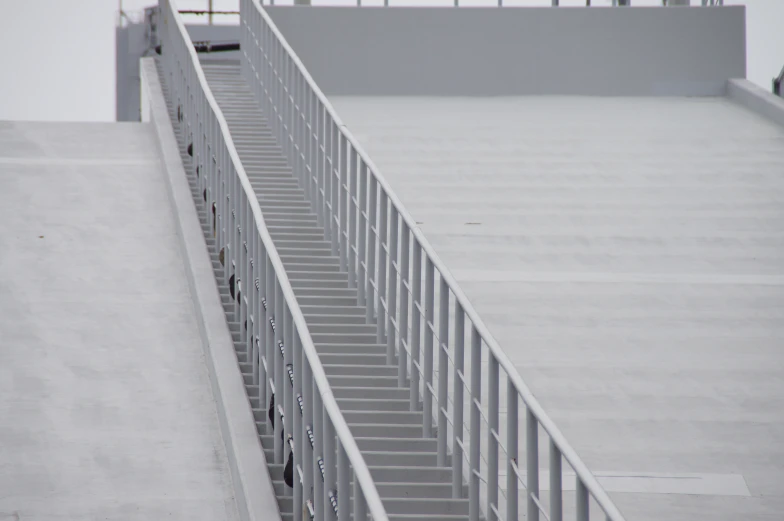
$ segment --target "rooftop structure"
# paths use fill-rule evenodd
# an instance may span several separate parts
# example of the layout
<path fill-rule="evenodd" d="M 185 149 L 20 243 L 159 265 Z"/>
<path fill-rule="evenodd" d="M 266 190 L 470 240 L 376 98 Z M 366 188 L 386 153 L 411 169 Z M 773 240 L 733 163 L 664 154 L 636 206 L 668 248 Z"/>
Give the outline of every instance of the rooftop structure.
<path fill-rule="evenodd" d="M 1 154 L 15 187 L 8 195 L 11 255 L 9 314 L 0 331 L 19 340 L 2 366 L 52 392 L 14 384 L 0 402 L 24 420 L 0 439 L 13 445 L 11 495 L 0 495 L 0 516 L 52 517 L 55 506 L 50 490 L 59 490 L 71 517 L 123 519 L 167 515 L 252 520 L 382 521 L 779 519 L 784 506 L 782 385 L 781 246 L 784 101 L 745 81 L 745 9 L 712 5 L 671 8 L 382 9 L 261 6 L 258 0 L 240 1 L 240 26 L 187 26 L 174 0 L 164 0 L 141 20 L 118 28 L 118 119 L 144 121 L 111 125 L 17 125 L 9 128 Z M 51 359 L 44 379 L 31 372 L 30 348 L 52 349 L 64 342 L 68 356 Z M 29 298 L 29 280 L 61 286 L 62 294 L 32 290 L 61 306 L 48 311 Z M 52 445 L 77 454 L 79 466 L 50 456 Z M 119 412 L 129 413 L 122 436 L 105 424 Z M 74 334 L 42 343 L 52 323 Z M 25 181 L 29 174 L 55 183 L 44 190 Z M 76 250 L 92 252 L 89 262 L 72 264 Z M 50 234 L 59 246 L 37 259 Z M 43 329 L 24 325 L 43 314 Z M 71 296 L 95 286 L 87 301 Z"/>

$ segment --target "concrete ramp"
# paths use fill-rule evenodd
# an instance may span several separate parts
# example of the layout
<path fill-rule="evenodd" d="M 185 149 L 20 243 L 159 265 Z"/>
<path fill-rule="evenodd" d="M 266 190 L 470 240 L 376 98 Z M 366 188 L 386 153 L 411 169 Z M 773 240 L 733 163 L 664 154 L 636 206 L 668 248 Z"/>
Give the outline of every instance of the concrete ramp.
<path fill-rule="evenodd" d="M 0 519 L 45 520 L 150 520 L 154 519 L 231 520 L 238 519 L 227 460 L 196 321 L 153 131 L 150 125 L 106 123 L 0 123 L 0 462 Z"/>

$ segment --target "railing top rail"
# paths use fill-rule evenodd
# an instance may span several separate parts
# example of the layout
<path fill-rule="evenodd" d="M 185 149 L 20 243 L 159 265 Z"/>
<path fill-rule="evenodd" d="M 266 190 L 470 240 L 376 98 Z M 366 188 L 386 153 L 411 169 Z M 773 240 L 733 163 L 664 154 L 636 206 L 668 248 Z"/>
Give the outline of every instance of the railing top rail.
<path fill-rule="evenodd" d="M 377 521 L 389 521 L 368 468 L 337 404 L 315 348 L 309 330 L 273 241 L 266 226 L 260 206 L 242 164 L 230 133 L 228 125 L 210 89 L 196 52 L 176 7 L 176 0 L 167 0 L 172 11 L 174 20 L 186 45 L 200 84 L 210 107 L 214 113 L 223 136 L 230 159 L 236 171 L 243 189 L 248 198 L 252 214 L 264 245 L 278 279 L 281 291 L 288 305 L 299 335 L 303 350 L 309 361 L 313 378 L 321 396 L 324 408 L 332 421 L 336 434 L 344 448 L 364 495 L 367 507 L 373 519 Z"/>
<path fill-rule="evenodd" d="M 594 498 L 609 518 L 615 521 L 622 521 L 624 517 L 587 467 L 568 442 L 560 430 L 546 413 L 471 304 L 444 263 L 437 254 L 377 167 L 354 136 L 340 118 L 332 105 L 313 79 L 297 55 L 258 0 L 251 0 L 309 85 L 334 122 L 341 130 L 347 140 L 376 178 L 379 185 L 387 195 L 399 214 L 445 281 L 476 329 L 517 390 L 528 408 L 535 416 Z"/>

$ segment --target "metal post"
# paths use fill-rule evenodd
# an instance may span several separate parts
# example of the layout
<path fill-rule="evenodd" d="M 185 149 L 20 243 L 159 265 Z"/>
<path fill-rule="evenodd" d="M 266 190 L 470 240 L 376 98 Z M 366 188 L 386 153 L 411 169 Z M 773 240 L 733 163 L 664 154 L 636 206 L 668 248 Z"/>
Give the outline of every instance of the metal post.
<path fill-rule="evenodd" d="M 324 146 L 324 113 L 323 106 L 317 99 L 315 103 L 316 119 L 315 139 L 316 147 L 316 170 L 315 174 L 316 204 L 316 212 L 318 225 L 325 228 L 325 239 L 327 234 L 324 212 L 324 205 L 325 201 L 323 188 L 324 188 L 323 180 L 324 172 L 325 153 Z"/>
<path fill-rule="evenodd" d="M 293 392 L 293 386 L 288 373 L 289 366 L 293 367 L 293 357 L 292 340 L 296 333 L 296 328 L 293 322 L 293 316 L 288 306 L 286 306 L 284 311 L 285 323 L 283 342 L 284 349 L 283 360 L 283 388 L 284 422 L 283 420 L 284 430 L 284 461 L 286 461 L 290 451 L 290 446 L 287 441 L 292 432 L 294 411 Z"/>
<path fill-rule="evenodd" d="M 284 450 L 282 437 L 283 427 L 283 422 L 278 412 L 278 406 L 284 402 L 284 391 L 283 387 L 284 379 L 283 375 L 284 371 L 283 360 L 279 347 L 283 341 L 284 321 L 284 310 L 285 304 L 280 283 L 276 277 L 275 286 L 275 326 L 273 351 L 275 398 L 275 407 L 273 413 L 275 419 L 274 426 L 274 460 L 276 464 L 280 464 L 284 463 Z"/>
<path fill-rule="evenodd" d="M 587 488 L 580 478 L 576 476 L 576 521 L 589 521 L 589 497 Z"/>
<path fill-rule="evenodd" d="M 411 353 L 410 405 L 410 411 L 419 411 L 419 401 L 420 371 L 422 367 L 420 364 L 420 341 L 421 319 L 422 306 L 421 305 L 421 259 L 422 249 L 414 236 L 412 239 L 413 255 L 412 278 L 412 321 L 410 347 Z"/>
<path fill-rule="evenodd" d="M 396 338 L 402 338 L 403 331 L 396 335 L 395 329 L 399 320 L 397 313 L 397 270 L 399 266 L 398 259 L 398 214 L 393 205 L 390 209 L 389 232 L 388 244 L 389 258 L 387 306 L 387 365 L 394 365 L 395 361 L 396 343 Z"/>
<path fill-rule="evenodd" d="M 562 470 L 561 453 L 554 441 L 551 438 L 549 443 L 550 477 L 550 521 L 562 521 Z"/>
<path fill-rule="evenodd" d="M 314 453 L 308 433 L 308 427 L 312 428 L 313 422 L 313 403 L 312 399 L 314 383 L 312 377 L 312 373 L 309 362 L 303 352 L 302 359 L 302 385 L 303 409 L 303 426 L 299 442 L 302 449 L 302 461 L 303 483 L 302 487 L 303 491 L 303 499 L 301 503 L 294 505 L 295 510 L 299 509 L 302 510 L 302 505 L 309 498 L 316 502 L 313 494 L 314 480 L 314 476 L 313 472 L 314 466 Z"/>
<path fill-rule="evenodd" d="M 304 448 L 302 432 L 304 432 L 303 423 L 303 412 L 299 407 L 299 400 L 302 396 L 303 388 L 302 382 L 303 373 L 302 362 L 303 352 L 300 338 L 298 332 L 292 336 L 291 349 L 293 356 L 293 369 L 294 377 L 293 400 L 293 414 L 294 464 L 293 521 L 302 521 L 302 508 L 299 506 L 303 504 L 303 485 L 300 481 L 297 470 L 303 467 L 303 456 Z"/>
<path fill-rule="evenodd" d="M 493 508 L 498 509 L 498 442 L 497 438 L 499 427 L 499 363 L 491 353 L 489 356 L 488 379 L 488 464 L 487 491 L 487 505 L 486 509 L 488 521 L 497 521 L 497 517 Z"/>
<path fill-rule="evenodd" d="M 385 330 L 386 323 L 385 310 L 387 315 L 394 313 L 389 307 L 386 291 L 387 283 L 387 259 L 391 265 L 392 259 L 388 257 L 390 253 L 388 241 L 387 225 L 388 211 L 388 198 L 382 187 L 378 189 L 379 195 L 380 207 L 379 211 L 378 244 L 378 273 L 376 281 L 377 287 L 377 340 L 379 344 L 384 344 L 388 333 Z"/>
<path fill-rule="evenodd" d="M 343 444 L 339 442 L 338 451 L 338 481 L 337 485 L 338 499 L 338 521 L 349 521 L 351 513 L 350 492 L 350 463 Z"/>
<path fill-rule="evenodd" d="M 324 411 L 319 391 L 316 385 L 313 385 L 312 401 L 313 403 L 313 419 L 312 428 L 314 437 L 313 458 L 313 472 L 314 494 L 313 501 L 315 516 L 316 520 L 325 520 L 323 505 L 324 506 L 325 489 L 319 464 L 319 459 L 323 457 L 323 448 L 322 443 L 323 437 L 322 432 Z"/>
<path fill-rule="evenodd" d="M 347 255 L 348 257 L 348 282 L 349 288 L 355 288 L 357 283 L 357 255 L 355 251 L 357 243 L 357 221 L 358 205 L 357 166 L 358 156 L 354 147 L 349 144 L 350 151 L 349 158 L 349 187 L 346 192 L 349 214 Z"/>
<path fill-rule="evenodd" d="M 358 261 L 358 275 L 357 279 L 358 293 L 358 306 L 366 306 L 366 286 L 369 275 L 366 269 L 367 267 L 366 259 L 368 250 L 367 246 L 367 224 L 368 220 L 367 207 L 367 178 L 368 174 L 365 162 L 360 160 L 359 167 L 359 189 L 358 193 L 359 205 L 358 212 L 359 224 L 357 253 Z"/>
<path fill-rule="evenodd" d="M 438 374 L 438 403 L 437 420 L 438 430 L 437 435 L 438 439 L 437 446 L 437 466 L 447 466 L 447 439 L 448 385 L 448 350 L 449 342 L 448 338 L 449 332 L 449 286 L 444 278 L 440 276 L 440 289 L 439 293 L 440 301 L 439 309 Z"/>
<path fill-rule="evenodd" d="M 433 340 L 434 332 L 433 328 L 434 318 L 434 266 L 430 258 L 425 258 L 425 314 L 424 359 L 424 374 L 425 382 L 423 398 L 424 413 L 423 418 L 423 433 L 424 437 L 431 437 L 433 420 L 432 409 L 434 398 L 432 395 L 433 373 Z"/>
<path fill-rule="evenodd" d="M 452 451 L 453 487 L 452 497 L 456 499 L 462 498 L 463 492 L 463 461 L 464 453 L 462 444 L 464 428 L 463 421 L 464 397 L 463 389 L 464 385 L 464 358 L 465 316 L 461 304 L 455 301 L 454 350 L 454 377 L 453 406 L 454 410 L 453 417 L 453 434 L 454 438 Z"/>
<path fill-rule="evenodd" d="M 329 492 L 335 484 L 337 480 L 336 463 L 336 435 L 329 416 L 324 410 L 323 419 L 323 430 L 322 435 L 324 471 L 324 489 L 323 502 L 324 506 L 325 520 L 334 520 L 335 514 L 329 496 Z"/>
<path fill-rule="evenodd" d="M 539 464 L 538 457 L 539 453 L 538 434 L 538 421 L 534 414 L 527 408 L 526 415 L 526 446 L 527 476 L 527 520 L 534 521 L 539 521 L 539 510 L 535 500 L 539 495 Z"/>
<path fill-rule="evenodd" d="M 266 339 L 265 360 L 267 373 L 267 377 L 263 383 L 265 386 L 269 385 L 269 397 L 263 405 L 266 409 L 270 400 L 274 395 L 275 362 L 274 349 L 275 343 L 274 332 L 272 326 L 276 301 L 275 284 L 276 283 L 274 271 L 270 258 L 266 258 L 266 278 L 267 282 L 265 287 L 267 308 L 266 309 L 266 319 L 264 327 Z M 267 427 L 267 432 L 273 433 L 272 425 L 267 414 L 263 417 Z"/>
<path fill-rule="evenodd" d="M 367 517 L 367 510 L 366 505 L 359 481 L 355 474 L 354 479 L 354 519 L 358 521 L 360 520 L 364 521 Z"/>
<path fill-rule="evenodd" d="M 330 187 L 330 215 L 332 246 L 332 255 L 339 256 L 340 243 L 342 242 L 340 235 L 340 229 L 341 223 L 338 222 L 340 215 L 339 206 L 340 172 L 342 159 L 340 149 L 341 134 L 336 123 L 333 120 L 331 143 L 332 150 L 331 154 Z M 345 265 L 341 260 L 341 269 L 345 270 Z"/>
<path fill-rule="evenodd" d="M 208 23 L 209 25 L 213 25 L 213 0 L 208 0 L 208 12 L 209 10 L 208 17 Z"/>
<path fill-rule="evenodd" d="M 376 188 L 377 182 L 374 176 L 368 170 L 369 184 L 369 189 L 368 202 L 369 206 L 368 219 L 368 230 L 367 251 L 368 255 L 367 264 L 367 272 L 366 276 L 367 280 L 366 294 L 367 312 L 367 322 L 372 323 L 375 318 L 375 313 L 374 309 L 376 298 L 376 294 L 373 282 L 376 276 L 376 270 L 375 263 L 377 242 L 376 241 L 377 232 L 376 223 Z"/>
<path fill-rule="evenodd" d="M 507 506 L 506 521 L 517 521 L 519 518 L 518 505 L 518 476 L 515 467 L 519 468 L 518 461 L 518 396 L 516 388 L 512 382 L 508 379 L 507 384 L 507 433 L 506 437 L 507 443 L 507 488 L 506 492 Z M 527 518 L 533 521 L 538 521 L 538 511 L 536 517 Z"/>
<path fill-rule="evenodd" d="M 480 437 L 481 377 L 481 336 L 474 326 L 472 326 L 471 337 L 471 399 L 470 420 L 471 424 L 470 437 L 470 449 L 469 506 L 469 521 L 478 521 L 480 509 Z"/>
<path fill-rule="evenodd" d="M 401 388 L 406 385 L 407 369 L 407 355 L 406 346 L 410 346 L 410 341 L 408 340 L 409 290 L 409 229 L 403 218 L 400 224 L 401 229 L 400 280 L 400 306 L 399 331 L 398 335 L 399 339 L 398 360 L 398 384 Z"/>

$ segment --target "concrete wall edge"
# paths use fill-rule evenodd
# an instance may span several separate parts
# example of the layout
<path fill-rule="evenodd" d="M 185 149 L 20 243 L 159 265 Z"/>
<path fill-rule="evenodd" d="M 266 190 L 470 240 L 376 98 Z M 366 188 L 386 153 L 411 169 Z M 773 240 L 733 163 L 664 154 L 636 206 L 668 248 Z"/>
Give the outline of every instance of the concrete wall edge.
<path fill-rule="evenodd" d="M 184 170 L 173 128 L 168 113 L 154 58 L 141 58 L 140 63 L 141 88 L 146 91 L 149 104 L 150 123 L 156 133 L 159 152 L 166 178 L 166 187 L 175 219 L 191 295 L 196 313 L 206 361 L 230 469 L 237 510 L 242 521 L 280 521 L 281 517 L 264 454 L 262 449 L 238 364 L 232 338 L 227 325 L 205 240 Z"/>
<path fill-rule="evenodd" d="M 727 83 L 727 97 L 734 102 L 759 115 L 783 127 L 784 127 L 784 98 L 780 98 L 745 79 L 730 79 Z"/>

